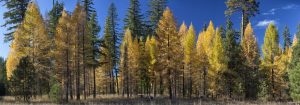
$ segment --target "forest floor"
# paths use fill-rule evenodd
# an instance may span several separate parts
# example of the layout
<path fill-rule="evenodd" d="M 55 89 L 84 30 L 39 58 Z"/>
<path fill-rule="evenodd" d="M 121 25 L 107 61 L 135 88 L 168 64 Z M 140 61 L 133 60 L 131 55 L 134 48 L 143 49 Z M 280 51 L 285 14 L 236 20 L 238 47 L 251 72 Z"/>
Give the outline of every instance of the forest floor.
<path fill-rule="evenodd" d="M 171 100 L 167 98 L 161 98 L 163 97 L 153 99 L 143 98 L 138 97 L 134 98 L 125 98 L 121 96 L 115 95 L 107 96 L 109 95 L 101 95 L 94 99 L 93 100 L 92 96 L 87 98 L 86 100 L 77 101 L 73 100 L 70 100 L 68 104 L 63 104 L 66 105 L 300 105 L 300 103 L 288 102 L 272 102 L 252 101 L 210 101 L 206 100 L 206 101 L 199 99 L 179 99 Z M 49 96 L 41 96 L 43 97 L 38 96 L 37 98 L 31 100 L 30 103 L 19 101 L 15 101 L 15 98 L 11 96 L 3 96 L 0 101 L 0 105 L 29 105 L 27 104 L 34 105 L 55 105 L 58 103 L 51 102 L 48 97 Z"/>

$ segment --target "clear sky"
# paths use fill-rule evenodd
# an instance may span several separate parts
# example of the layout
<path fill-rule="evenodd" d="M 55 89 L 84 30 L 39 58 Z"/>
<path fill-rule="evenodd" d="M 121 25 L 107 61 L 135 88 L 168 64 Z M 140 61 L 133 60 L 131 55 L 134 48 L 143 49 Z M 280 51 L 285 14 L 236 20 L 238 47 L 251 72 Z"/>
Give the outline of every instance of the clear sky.
<path fill-rule="evenodd" d="M 287 25 L 290 29 L 291 35 L 295 35 L 297 26 L 300 22 L 300 0 L 258 0 L 260 3 L 260 14 L 255 17 L 251 18 L 251 22 L 253 27 L 260 46 L 263 44 L 263 40 L 266 26 L 271 22 L 274 22 L 277 26 L 281 37 L 284 26 Z M 196 28 L 198 34 L 202 27 L 204 23 L 208 23 L 211 19 L 213 21 L 215 26 L 225 25 L 226 19 L 224 13 L 226 6 L 224 3 L 227 0 L 169 0 L 168 7 L 173 11 L 179 26 L 184 20 L 188 25 L 192 22 Z M 114 2 L 116 5 L 119 18 L 118 25 L 119 23 L 119 29 L 123 29 L 123 20 L 127 12 L 127 9 L 129 5 L 129 0 L 94 0 L 95 7 L 99 18 L 99 23 L 103 30 L 105 18 L 107 14 L 107 10 L 110 3 Z M 4 43 L 3 41 L 4 33 L 6 33 L 6 27 L 0 27 L 0 56 L 4 57 L 6 58 L 9 52 L 9 43 Z M 38 4 L 41 10 L 41 14 L 44 15 L 52 8 L 52 0 L 35 0 Z M 66 10 L 73 11 L 78 0 L 57 0 L 64 2 Z M 240 25 L 241 18 L 240 14 L 236 14 L 231 17 L 233 21 L 235 29 L 239 29 Z M 140 0 L 142 10 L 145 17 L 148 15 L 146 11 L 149 9 L 148 5 L 149 0 Z M 6 10 L 2 3 L 0 3 L 0 25 L 4 24 L 3 14 Z M 100 34 L 104 33 L 102 29 Z"/>

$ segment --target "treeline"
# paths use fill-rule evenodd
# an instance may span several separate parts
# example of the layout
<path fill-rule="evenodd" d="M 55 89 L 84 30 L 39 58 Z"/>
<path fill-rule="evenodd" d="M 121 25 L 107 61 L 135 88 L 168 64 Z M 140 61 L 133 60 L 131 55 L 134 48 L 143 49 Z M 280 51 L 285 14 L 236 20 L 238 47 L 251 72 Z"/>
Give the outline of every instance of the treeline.
<path fill-rule="evenodd" d="M 59 2 L 53 3 L 54 7 L 47 15 L 46 19 L 43 18 L 36 3 L 27 1 L 6 1 L 6 5 L 10 6 L 15 3 L 18 4 L 9 12 L 13 13 L 15 8 L 18 8 L 21 3 L 27 3 L 28 5 L 24 14 L 24 17 L 14 32 L 11 37 L 13 39 L 11 43 L 10 50 L 6 63 L 9 94 L 14 96 L 18 99 L 28 101 L 33 98 L 47 94 L 55 101 L 62 102 L 68 102 L 69 99 L 73 99 L 80 100 L 81 98 L 85 99 L 92 94 L 96 97 L 95 71 L 99 64 L 98 60 L 100 55 L 99 47 L 101 42 L 98 34 L 100 30 L 95 9 L 93 7 L 93 2 L 89 0 L 84 0 L 78 3 L 75 9 L 72 13 L 65 11 L 62 3 Z M 10 15 L 14 16 L 16 15 L 10 14 Z M 7 34 L 8 37 L 11 34 Z"/>
<path fill-rule="evenodd" d="M 145 19 L 139 8 L 139 0 L 131 0 L 125 20 L 124 33 L 119 30 L 117 9 L 114 4 L 110 5 L 104 28 L 104 34 L 101 39 L 98 35 L 100 29 L 92 0 L 84 0 L 78 4 L 72 13 L 64 10 L 62 3 L 56 2 L 45 20 L 41 15 L 38 6 L 34 3 L 4 0 L 9 10 L 7 17 L 19 16 L 19 18 L 11 21 L 22 21 L 11 23 L 8 18 L 7 24 L 16 24 L 15 31 L 11 34 L 7 34 L 6 39 L 11 41 L 11 49 L 6 62 L 7 82 L 2 82 L 8 85 L 9 94 L 26 101 L 33 97 L 48 94 L 53 101 L 64 102 L 74 99 L 78 100 L 102 94 L 117 94 L 128 98 L 140 95 L 145 95 L 154 97 L 167 96 L 172 99 L 178 98 L 231 99 L 263 100 L 280 101 L 289 100 L 300 101 L 299 86 L 299 51 L 300 25 L 292 43 L 291 36 L 287 26 L 283 34 L 284 44 L 280 46 L 278 28 L 272 23 L 267 27 L 261 51 L 250 22 L 250 17 L 255 16 L 258 12 L 259 3 L 254 0 L 246 0 L 242 1 L 230 0 L 226 1 L 227 9 L 225 13 L 228 17 L 225 27 L 215 27 L 212 21 L 200 31 L 198 36 L 192 23 L 188 26 L 184 23 L 179 27 L 173 14 L 166 4 L 166 0 L 150 0 L 149 19 Z M 233 24 L 230 19 L 230 15 L 242 10 L 242 25 L 240 31 L 233 29 Z M 23 5 L 28 4 L 24 15 L 9 14 L 22 6 L 13 6 L 8 4 L 15 2 Z M 6 81 L 6 78 L 0 80 Z"/>

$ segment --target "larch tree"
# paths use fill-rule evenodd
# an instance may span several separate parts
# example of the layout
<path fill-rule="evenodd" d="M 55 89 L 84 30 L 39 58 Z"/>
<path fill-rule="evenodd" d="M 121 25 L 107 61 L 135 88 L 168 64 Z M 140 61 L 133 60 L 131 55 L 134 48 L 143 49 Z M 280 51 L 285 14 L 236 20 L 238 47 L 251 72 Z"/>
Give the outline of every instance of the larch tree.
<path fill-rule="evenodd" d="M 204 48 L 206 52 L 207 56 L 208 54 L 208 56 L 210 60 L 213 46 L 213 40 L 215 37 L 215 31 L 214 26 L 212 21 L 210 21 L 209 25 L 206 30 L 204 36 L 203 36 L 205 40 L 204 39 L 203 45 L 204 43 Z"/>
<path fill-rule="evenodd" d="M 7 58 L 6 65 L 6 70 L 7 70 L 6 72 L 7 80 L 10 80 L 10 76 L 11 77 L 13 72 L 16 68 L 17 64 L 18 66 L 20 55 L 17 55 L 21 53 L 18 53 L 16 47 L 14 46 L 17 46 L 17 41 L 12 41 L 11 45 L 10 46 L 10 50 Z M 17 29 L 15 33 L 14 34 L 18 33 L 20 29 Z"/>
<path fill-rule="evenodd" d="M 141 52 L 138 39 L 137 36 L 130 41 L 129 39 L 128 44 L 128 61 L 129 59 L 128 65 L 130 65 L 129 68 L 129 92 L 131 95 L 134 94 L 139 94 L 140 92 L 141 84 L 140 86 L 141 81 L 140 74 L 140 59 L 141 55 L 140 54 Z"/>
<path fill-rule="evenodd" d="M 221 80 L 221 76 L 227 68 L 227 59 L 226 55 L 223 41 L 221 35 L 220 31 L 217 27 L 215 34 L 215 36 L 213 40 L 212 47 L 211 57 L 209 59 L 211 66 L 211 67 L 208 72 L 208 78 L 211 80 L 209 84 L 209 91 L 211 94 L 213 98 L 217 95 L 217 92 L 221 91 L 223 83 L 224 83 L 222 79 Z"/>
<path fill-rule="evenodd" d="M 257 40 L 255 36 L 254 32 L 251 26 L 251 23 L 249 23 L 246 28 L 244 36 L 242 38 L 241 46 L 242 52 L 242 56 L 245 61 L 244 64 L 243 62 L 244 68 L 243 73 L 247 75 L 242 75 L 244 90 L 245 98 L 248 99 L 254 99 L 257 97 L 259 81 L 258 82 L 259 66 L 259 62 L 260 64 L 259 57 L 260 57 L 258 43 L 257 45 Z"/>
<path fill-rule="evenodd" d="M 58 83 L 60 83 L 60 87 L 62 88 L 63 92 L 63 93 L 60 97 L 64 99 L 67 103 L 68 101 L 70 85 L 70 81 L 71 63 L 71 55 L 72 47 L 71 37 L 74 37 L 72 33 L 71 34 L 72 31 L 70 19 L 71 19 L 70 15 L 65 11 L 62 12 L 62 17 L 60 18 L 56 28 L 55 41 L 56 47 L 57 45 L 55 52 L 55 58 L 56 76 L 55 74 Z"/>
<path fill-rule="evenodd" d="M 157 67 L 158 69 L 157 61 L 158 57 L 157 59 L 157 40 L 152 36 L 151 38 L 149 35 L 145 43 L 145 50 L 147 53 L 149 57 L 148 60 L 148 69 L 150 81 L 151 85 L 152 83 L 150 90 L 151 88 L 152 94 L 153 92 L 154 97 L 156 97 L 157 91 Z"/>
<path fill-rule="evenodd" d="M 128 51 L 128 46 L 129 42 L 132 42 L 132 38 L 131 33 L 129 29 L 128 28 L 125 32 L 122 43 L 120 46 L 120 67 L 119 65 L 120 69 L 120 85 L 122 88 L 121 87 L 122 95 L 122 96 L 127 95 L 127 99 L 130 95 L 129 86 L 130 86 L 129 82 L 130 77 L 129 72 L 129 62 L 128 58 L 129 60 L 128 54 L 129 56 Z"/>
<path fill-rule="evenodd" d="M 123 41 L 121 45 L 121 50 L 120 69 L 120 77 L 121 83 L 120 83 L 123 88 L 121 89 L 123 97 L 126 93 L 127 97 L 130 97 L 135 94 L 135 95 L 140 93 L 140 85 L 141 81 L 140 74 L 140 48 L 139 43 L 137 38 L 133 38 L 129 29 L 127 29 L 124 36 Z"/>
<path fill-rule="evenodd" d="M 90 72 L 93 68 L 94 61 L 93 58 L 93 39 L 92 30 L 94 29 L 89 28 L 89 24 L 86 15 L 87 17 L 86 12 L 83 7 L 79 4 L 78 3 L 71 17 L 71 24 L 73 32 L 72 35 L 74 35 L 74 37 L 72 37 L 74 45 L 74 51 L 73 51 L 76 71 L 76 77 L 75 75 L 76 81 L 76 99 L 79 100 L 80 98 L 80 94 L 81 90 L 80 87 L 80 83 L 81 79 L 80 78 L 82 73 L 83 81 L 83 86 L 82 90 L 84 97 L 83 97 L 85 100 L 88 94 L 88 88 L 90 84 L 89 79 Z"/>
<path fill-rule="evenodd" d="M 17 54 L 15 55 L 10 55 L 11 57 L 10 56 L 7 63 L 8 69 L 8 77 L 10 77 L 13 70 L 16 69 L 17 64 L 18 64 L 20 59 L 24 57 L 29 57 L 31 63 L 33 63 L 35 70 L 33 71 L 37 74 L 37 78 L 34 85 L 33 84 L 32 88 L 34 91 L 34 95 L 38 95 L 37 94 L 38 91 L 41 95 L 43 91 L 45 92 L 49 91 L 48 84 L 49 75 L 48 74 L 49 70 L 48 66 L 49 62 L 49 49 L 50 43 L 49 38 L 47 34 L 44 22 L 39 10 L 39 9 L 35 3 L 30 3 L 27 8 L 24 19 L 22 23 L 14 34 L 14 38 L 15 38 L 11 46 L 12 47 L 11 52 L 13 54 Z M 44 89 L 46 90 L 41 90 Z"/>
<path fill-rule="evenodd" d="M 205 38 L 205 31 L 199 33 L 197 42 L 196 47 L 196 57 L 194 57 L 199 59 L 194 61 L 197 63 L 196 69 L 197 69 L 195 73 L 194 74 L 193 79 L 198 80 L 196 81 L 195 82 L 196 88 L 198 87 L 197 91 L 198 90 L 201 90 L 202 92 L 202 96 L 207 97 L 208 93 L 207 88 L 208 90 L 207 82 L 208 84 L 208 71 L 209 65 L 208 56 L 205 50 L 204 44 Z M 197 75 L 198 74 L 200 75 Z M 200 80 L 202 81 L 199 81 Z"/>
<path fill-rule="evenodd" d="M 192 64 L 192 58 L 195 54 L 195 39 L 196 39 L 194 26 L 191 24 L 189 27 L 189 29 L 187 33 L 185 38 L 184 39 L 184 45 L 183 43 L 184 49 L 184 58 L 185 66 L 185 70 L 188 75 L 187 74 L 188 80 L 188 94 L 189 98 L 191 98 L 193 90 L 192 90 L 193 88 L 192 83 L 193 85 L 192 76 L 194 67 L 193 69 Z"/>
<path fill-rule="evenodd" d="M 178 66 L 180 66 L 179 68 L 181 73 L 180 73 L 182 77 L 182 78 L 181 82 L 180 80 L 177 81 L 180 81 L 181 86 L 178 86 L 178 89 L 176 90 L 181 91 L 182 95 L 182 97 L 185 97 L 186 95 L 186 85 L 187 87 L 185 80 L 186 82 L 186 78 L 185 76 L 186 74 L 184 68 L 185 68 L 184 55 L 184 41 L 188 31 L 188 27 L 186 26 L 185 22 L 183 22 L 180 27 L 179 30 L 178 34 L 180 37 L 181 45 L 179 46 L 180 52 L 179 50 L 180 54 L 179 59 L 184 59 L 180 62 L 182 63 Z"/>
<path fill-rule="evenodd" d="M 49 54 L 50 49 L 50 45 L 51 45 L 49 36 L 48 35 L 45 25 L 44 20 L 37 5 L 34 3 L 30 3 L 28 6 L 23 23 L 24 25 L 24 29 L 28 31 L 25 32 L 28 32 L 30 39 L 29 39 L 31 46 L 29 57 L 31 58 L 38 78 L 36 80 L 37 90 L 36 90 L 40 95 L 44 92 L 48 93 L 50 89 L 49 86 L 50 74 L 49 76 L 50 71 L 49 66 L 48 68 L 50 62 L 49 57 L 50 59 L 50 52 Z"/>
<path fill-rule="evenodd" d="M 244 33 L 246 26 L 249 22 L 250 17 L 252 17 L 259 13 L 259 2 L 255 0 L 227 0 L 225 3 L 227 7 L 227 11 L 226 9 L 225 14 L 229 16 L 230 15 L 231 15 L 236 12 L 241 12 L 242 16 L 241 27 L 241 36 L 245 35 L 244 34 Z"/>
<path fill-rule="evenodd" d="M 9 31 L 9 32 L 5 34 L 4 42 L 8 42 L 14 39 L 14 35 L 13 35 L 15 31 L 18 27 L 23 21 L 25 17 L 25 13 L 27 9 L 27 6 L 31 0 L 0 0 L 0 2 L 4 2 L 4 6 L 8 9 L 8 11 L 4 13 L 4 17 L 2 18 L 6 19 L 5 23 L 1 26 L 4 27 L 8 26 L 7 31 Z"/>
<path fill-rule="evenodd" d="M 162 17 L 158 24 L 158 27 L 156 31 L 158 38 L 158 47 L 160 48 L 158 51 L 158 62 L 160 66 L 161 72 L 160 76 L 162 76 L 164 74 L 166 76 L 163 76 L 166 81 L 166 84 L 168 92 L 169 98 L 175 98 L 173 97 L 174 91 L 174 81 L 179 77 L 175 77 L 174 73 L 177 72 L 180 67 L 176 67 L 182 62 L 178 58 L 180 55 L 179 48 L 181 41 L 180 42 L 180 37 L 177 31 L 177 24 L 172 12 L 171 11 L 168 7 L 164 12 Z M 162 90 L 162 81 L 160 81 L 161 88 Z"/>
<path fill-rule="evenodd" d="M 143 40 L 141 36 L 139 43 L 138 41 L 139 47 L 139 69 L 138 67 L 139 71 L 138 73 L 140 81 L 139 84 L 139 93 L 142 94 L 150 94 L 150 76 L 148 67 L 150 64 L 150 57 L 149 50 L 148 52 L 146 48 L 146 44 Z M 147 41 L 147 38 L 146 39 Z"/>
<path fill-rule="evenodd" d="M 276 60 L 275 58 L 279 56 L 281 52 L 280 52 L 281 50 L 279 46 L 279 37 L 277 29 L 273 22 L 272 24 L 271 22 L 266 30 L 263 47 L 262 46 L 263 58 L 262 62 L 263 68 L 261 69 L 263 69 L 265 76 L 265 80 L 267 91 L 266 97 L 268 97 L 272 99 L 273 100 L 275 100 L 276 96 L 279 96 L 279 93 L 277 92 L 281 91 L 277 89 L 278 85 L 276 82 L 277 79 L 276 74 L 280 71 L 276 69 L 275 64 L 274 64 Z"/>
<path fill-rule="evenodd" d="M 203 32 L 203 45 L 202 45 L 205 52 L 206 58 L 207 56 L 208 64 L 207 70 L 204 71 L 205 72 L 207 71 L 207 76 L 206 76 L 203 78 L 207 80 L 206 82 L 205 80 L 205 84 L 207 84 L 207 94 L 206 91 L 206 87 L 204 91 L 204 93 L 208 95 L 208 94 L 212 94 L 212 86 L 211 86 L 213 82 L 211 78 L 213 74 L 214 75 L 216 74 L 212 73 L 211 73 L 213 69 L 212 67 L 213 61 L 212 63 L 213 56 L 212 58 L 213 48 L 213 42 L 215 38 L 215 31 L 214 26 L 211 20 L 207 28 L 206 27 L 206 31 Z"/>

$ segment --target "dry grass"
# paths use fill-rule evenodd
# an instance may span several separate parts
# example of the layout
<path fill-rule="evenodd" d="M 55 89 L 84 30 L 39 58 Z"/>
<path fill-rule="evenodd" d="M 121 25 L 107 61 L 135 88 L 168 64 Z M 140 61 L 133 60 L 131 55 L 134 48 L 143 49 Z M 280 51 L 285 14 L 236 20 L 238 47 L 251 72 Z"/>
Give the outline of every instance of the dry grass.
<path fill-rule="evenodd" d="M 91 98 L 93 97 L 88 97 L 87 100 L 75 101 L 77 100 L 72 100 L 67 104 L 72 105 L 86 105 L 84 104 L 91 105 L 300 105 L 300 103 L 286 102 L 269 102 L 249 101 L 203 101 L 199 99 L 181 99 L 171 100 L 165 97 L 161 97 L 157 98 L 151 100 L 143 98 L 135 97 L 129 99 L 121 96 L 115 95 L 100 95 L 95 99 Z M 49 100 L 48 96 L 44 96 L 40 97 L 40 96 L 34 99 L 32 99 L 30 103 L 15 101 L 14 97 L 9 96 L 5 96 L 4 98 L 3 96 L 1 101 L 0 99 L 0 105 L 25 105 L 29 104 L 34 105 L 54 105 L 58 103 L 54 103 Z"/>

